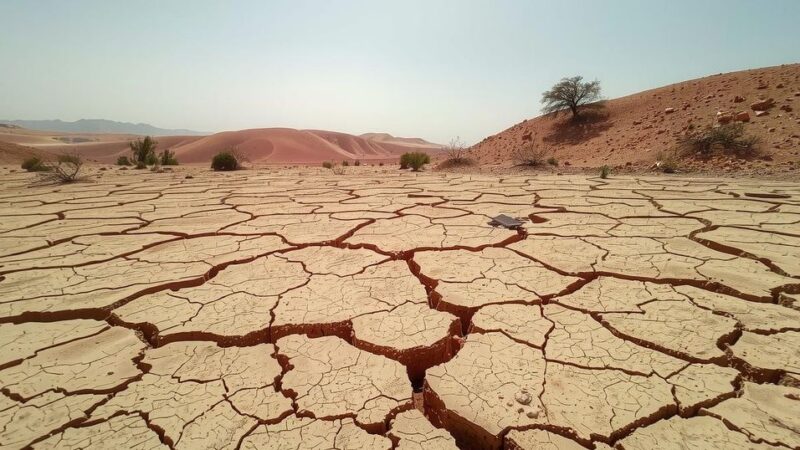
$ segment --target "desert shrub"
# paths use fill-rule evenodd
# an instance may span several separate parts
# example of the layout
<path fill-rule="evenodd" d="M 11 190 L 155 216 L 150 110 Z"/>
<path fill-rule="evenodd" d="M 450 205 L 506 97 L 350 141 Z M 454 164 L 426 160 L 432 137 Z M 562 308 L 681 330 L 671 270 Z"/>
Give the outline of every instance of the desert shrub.
<path fill-rule="evenodd" d="M 121 166 L 127 166 L 131 165 L 131 163 L 128 157 L 126 156 L 119 156 L 117 160 L 116 165 Z"/>
<path fill-rule="evenodd" d="M 351 164 L 346 160 L 343 160 L 341 164 L 341 166 L 346 167 L 347 167 Z"/>
<path fill-rule="evenodd" d="M 360 166 L 361 164 L 360 160 L 355 160 L 354 162 L 354 166 Z"/>
<path fill-rule="evenodd" d="M 429 155 L 423 152 L 408 152 L 401 155 L 400 161 L 401 169 L 410 168 L 414 171 L 418 171 L 426 164 L 430 164 L 430 159 Z"/>
<path fill-rule="evenodd" d="M 26 159 L 21 163 L 21 168 L 29 172 L 38 172 L 47 171 L 48 167 L 41 158 L 35 156 Z"/>
<path fill-rule="evenodd" d="M 465 145 L 459 136 L 450 140 L 449 144 L 444 147 L 445 152 L 447 156 L 445 160 L 436 167 L 439 169 L 444 169 L 456 167 L 469 166 L 474 164 L 473 160 L 469 158 L 469 152 Z"/>
<path fill-rule="evenodd" d="M 159 159 L 160 165 L 165 166 L 179 165 L 178 161 L 175 155 L 174 151 L 170 151 L 169 149 L 166 149 L 160 154 Z"/>
<path fill-rule="evenodd" d="M 79 174 L 83 164 L 82 158 L 77 155 L 69 155 L 66 154 L 58 156 L 55 162 L 44 163 L 47 167 L 47 173 L 43 173 L 39 175 L 39 182 L 46 183 L 62 183 L 62 184 L 74 182 L 80 179 Z"/>
<path fill-rule="evenodd" d="M 552 166 L 558 166 L 559 164 L 558 160 L 554 157 L 552 156 L 547 159 L 547 164 L 551 165 Z"/>
<path fill-rule="evenodd" d="M 536 144 L 535 142 L 531 141 L 517 148 L 513 153 L 513 157 L 517 164 L 525 166 L 536 167 L 544 165 L 548 154 L 550 153 L 548 148 Z"/>
<path fill-rule="evenodd" d="M 240 164 L 239 160 L 234 152 L 230 150 L 226 150 L 216 154 L 212 160 L 211 168 L 216 171 L 228 171 L 237 170 L 240 168 Z"/>
<path fill-rule="evenodd" d="M 333 163 L 329 161 L 326 161 L 322 163 L 322 167 L 328 169 L 332 169 L 333 167 Z"/>
<path fill-rule="evenodd" d="M 145 138 L 130 142 L 130 148 L 133 155 L 133 160 L 137 162 L 142 162 L 148 165 L 156 164 L 157 158 L 155 151 L 157 146 L 157 141 L 153 140 L 150 136 L 146 136 Z"/>
<path fill-rule="evenodd" d="M 379 162 L 379 166 L 382 167 L 384 166 L 384 163 L 383 162 Z"/>
<path fill-rule="evenodd" d="M 611 172 L 611 168 L 609 166 L 605 165 L 601 167 L 600 172 L 600 178 L 602 179 L 607 179 Z"/>
<path fill-rule="evenodd" d="M 147 164 L 146 163 L 142 161 L 138 161 L 136 164 L 135 168 L 138 170 L 146 169 L 147 168 Z"/>
<path fill-rule="evenodd" d="M 698 130 L 691 130 L 678 140 L 678 150 L 685 155 L 692 155 L 709 156 L 718 152 L 744 157 L 755 156 L 759 142 L 758 137 L 745 135 L 743 123 L 738 122 L 717 126 L 711 126 Z"/>
<path fill-rule="evenodd" d="M 146 158 L 145 163 L 147 165 L 153 165 L 157 164 L 159 160 L 158 156 L 154 153 L 150 153 Z"/>

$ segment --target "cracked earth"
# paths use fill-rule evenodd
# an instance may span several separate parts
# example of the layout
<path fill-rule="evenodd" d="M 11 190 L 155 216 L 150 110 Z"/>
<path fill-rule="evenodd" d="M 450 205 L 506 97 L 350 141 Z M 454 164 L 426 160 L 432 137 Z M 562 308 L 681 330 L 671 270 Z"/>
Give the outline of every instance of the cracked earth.
<path fill-rule="evenodd" d="M 179 173 L 120 173 L 73 185 L 31 187 L 27 174 L 0 172 L 0 448 L 323 449 L 763 449 L 800 449 L 800 183 L 668 178 L 504 177 L 400 173 L 366 168 L 339 177 L 316 171 L 249 170 L 225 175 L 183 166 Z M 519 231 L 491 227 L 490 217 L 503 213 L 525 221 Z"/>

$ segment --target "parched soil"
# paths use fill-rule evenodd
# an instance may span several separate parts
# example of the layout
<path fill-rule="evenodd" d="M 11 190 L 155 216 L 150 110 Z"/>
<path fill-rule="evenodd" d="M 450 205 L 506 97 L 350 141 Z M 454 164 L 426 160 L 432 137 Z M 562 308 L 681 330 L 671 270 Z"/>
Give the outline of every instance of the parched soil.
<path fill-rule="evenodd" d="M 319 169 L 253 169 L 229 174 L 182 166 L 169 173 L 92 169 L 91 181 L 59 186 L 30 186 L 34 174 L 0 171 L 0 448 L 343 449 L 569 449 L 800 448 L 800 184 L 793 182 L 650 177 L 506 176 L 404 172 L 363 166 L 338 176 Z M 491 227 L 490 218 L 502 213 L 523 220 L 521 229 Z"/>

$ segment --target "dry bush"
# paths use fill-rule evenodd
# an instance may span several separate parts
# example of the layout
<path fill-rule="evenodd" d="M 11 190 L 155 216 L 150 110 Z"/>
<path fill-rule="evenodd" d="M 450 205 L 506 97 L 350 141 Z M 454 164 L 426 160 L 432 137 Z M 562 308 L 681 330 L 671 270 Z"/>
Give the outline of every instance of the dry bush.
<path fill-rule="evenodd" d="M 729 124 L 690 130 L 678 140 L 678 150 L 681 155 L 690 156 L 698 155 L 705 157 L 711 156 L 716 153 L 723 153 L 745 158 L 756 156 L 758 151 L 759 138 L 744 134 L 744 125 L 739 122 Z"/>
<path fill-rule="evenodd" d="M 46 171 L 39 173 L 38 183 L 45 184 L 50 184 L 54 183 L 63 184 L 75 182 L 81 180 L 80 172 L 83 165 L 83 159 L 78 155 L 63 154 L 57 157 L 55 161 L 45 162 Z"/>
<path fill-rule="evenodd" d="M 469 156 L 469 150 L 461 140 L 459 136 L 455 138 L 451 139 L 448 145 L 444 147 L 447 158 L 436 167 L 439 169 L 444 169 L 456 167 L 470 166 L 476 163 Z"/>
<path fill-rule="evenodd" d="M 665 173 L 676 173 L 679 169 L 679 158 L 677 152 L 673 150 L 668 151 L 662 151 L 657 153 L 656 158 L 656 162 L 655 167 L 659 170 Z"/>
<path fill-rule="evenodd" d="M 550 149 L 543 145 L 536 144 L 534 141 L 529 141 L 516 149 L 512 155 L 517 164 L 523 166 L 536 167 L 543 166 L 547 160 L 550 153 Z"/>

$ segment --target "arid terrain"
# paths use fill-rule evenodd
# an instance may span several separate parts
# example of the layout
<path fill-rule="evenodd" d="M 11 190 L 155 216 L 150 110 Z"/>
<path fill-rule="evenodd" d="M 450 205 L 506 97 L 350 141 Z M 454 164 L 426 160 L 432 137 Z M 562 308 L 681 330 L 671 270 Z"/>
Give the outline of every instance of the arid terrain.
<path fill-rule="evenodd" d="M 87 167 L 88 181 L 64 185 L 31 185 L 37 175 L 0 168 L 0 448 L 335 449 L 800 449 L 800 182 L 676 177 L 545 175 L 500 176 L 399 171 L 396 167 L 351 167 L 341 176 L 320 168 L 279 170 L 267 167 L 224 173 L 212 172 L 204 166 L 178 166 L 167 173 Z M 490 226 L 491 217 L 502 213 L 524 221 L 516 230 Z M 720 91 L 720 103 L 733 93 Z"/>
<path fill-rule="evenodd" d="M 441 146 L 416 138 L 395 137 L 385 133 L 369 133 L 359 136 L 337 132 L 317 130 L 300 130 L 285 128 L 263 128 L 223 132 L 205 136 L 161 136 L 156 138 L 159 151 L 166 149 L 173 151 L 181 163 L 208 164 L 216 153 L 234 147 L 252 163 L 269 163 L 273 164 L 300 163 L 318 164 L 324 161 L 395 161 L 400 154 L 411 151 L 424 151 L 435 155 L 440 152 Z M 0 163 L 18 163 L 31 154 L 78 154 L 88 161 L 113 164 L 119 156 L 130 156 L 130 142 L 141 137 L 137 135 L 100 133 L 63 133 L 35 130 L 0 124 Z"/>
<path fill-rule="evenodd" d="M 604 109 L 594 112 L 596 117 L 577 124 L 570 123 L 567 113 L 557 117 L 546 115 L 525 120 L 483 140 L 472 148 L 472 155 L 485 167 L 514 163 L 514 151 L 532 140 L 564 164 L 574 167 L 594 168 L 607 165 L 620 169 L 639 171 L 646 170 L 656 162 L 660 153 L 670 151 L 687 130 L 716 125 L 719 115 L 730 116 L 746 112 L 745 133 L 759 138 L 761 155 L 748 159 L 724 157 L 703 160 L 687 159 L 681 162 L 682 171 L 718 174 L 771 175 L 800 176 L 800 63 L 715 75 L 683 82 L 606 101 Z M 753 105 L 772 98 L 775 102 L 763 112 L 757 112 Z"/>

